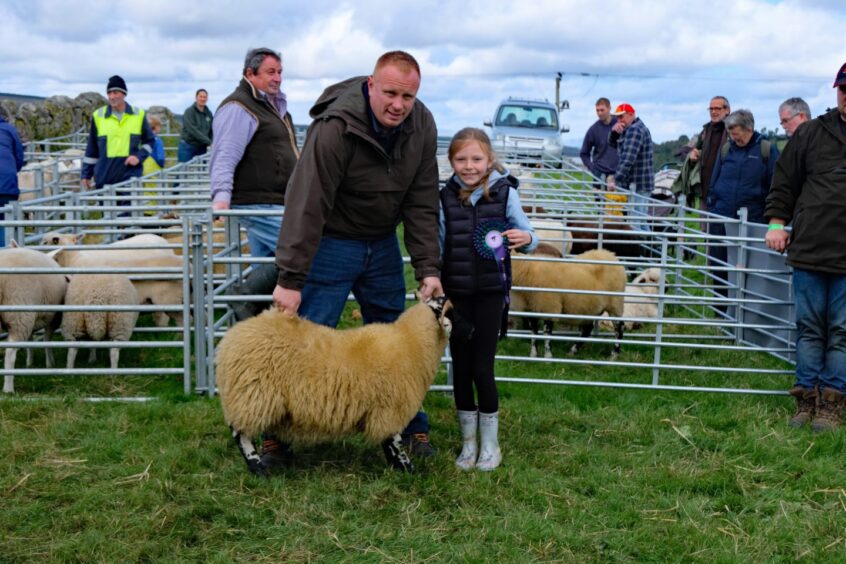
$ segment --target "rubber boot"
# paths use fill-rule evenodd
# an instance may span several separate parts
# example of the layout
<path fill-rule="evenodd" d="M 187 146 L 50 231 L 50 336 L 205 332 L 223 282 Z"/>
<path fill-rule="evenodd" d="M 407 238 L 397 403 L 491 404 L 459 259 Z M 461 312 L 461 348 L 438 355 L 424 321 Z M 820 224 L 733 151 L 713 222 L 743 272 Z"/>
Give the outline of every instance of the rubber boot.
<path fill-rule="evenodd" d="M 476 466 L 480 471 L 489 471 L 493 470 L 499 466 L 502 459 L 501 450 L 498 441 L 498 412 L 488 414 L 479 412 L 479 431 L 481 438 L 481 447 Z"/>
<path fill-rule="evenodd" d="M 844 394 L 833 388 L 825 387 L 821 389 L 816 414 L 812 424 L 812 432 L 820 432 L 834 430 L 840 427 L 842 418 L 842 414 L 846 397 Z"/>
<path fill-rule="evenodd" d="M 799 386 L 795 386 L 789 390 L 789 394 L 796 399 L 796 411 L 788 423 L 790 427 L 798 428 L 812 421 L 816 413 L 818 393 L 816 388 L 809 389 Z"/>
<path fill-rule="evenodd" d="M 235 285 L 229 295 L 271 295 L 276 287 L 278 273 L 275 264 L 263 264 L 251 271 L 246 280 L 239 284 Z M 266 302 L 232 302 L 231 305 L 236 321 L 242 321 L 259 314 L 267 308 Z"/>
<path fill-rule="evenodd" d="M 478 453 L 477 436 L 477 432 L 479 415 L 478 411 L 466 411 L 458 410 L 457 412 L 463 443 L 462 449 L 460 454 L 455 461 L 456 466 L 464 471 L 472 469 L 476 465 Z"/>

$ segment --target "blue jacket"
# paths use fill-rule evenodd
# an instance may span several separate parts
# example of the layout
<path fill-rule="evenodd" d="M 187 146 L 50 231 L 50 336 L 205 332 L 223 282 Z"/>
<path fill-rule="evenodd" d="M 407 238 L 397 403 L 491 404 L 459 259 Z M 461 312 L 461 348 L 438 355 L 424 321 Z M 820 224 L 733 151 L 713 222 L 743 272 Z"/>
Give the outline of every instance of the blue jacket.
<path fill-rule="evenodd" d="M 737 218 L 737 213 L 740 208 L 746 207 L 748 211 L 748 221 L 764 224 L 764 212 L 767 195 L 771 185 L 776 162 L 779 156 L 779 152 L 775 144 L 771 142 L 769 155 L 765 165 L 761 148 L 762 136 L 755 131 L 750 141 L 743 147 L 737 146 L 733 140 L 729 140 L 730 145 L 728 153 L 723 160 L 719 154 L 712 173 L 711 184 L 707 198 L 708 210 L 713 213 L 732 218 Z"/>
<path fill-rule="evenodd" d="M 22 167 L 24 163 L 24 154 L 23 147 L 16 129 L 0 116 L 0 198 L 17 199 L 19 195 L 17 173 Z"/>
<path fill-rule="evenodd" d="M 609 145 L 609 138 L 611 129 L 617 120 L 614 116 L 607 125 L 598 119 L 586 132 L 580 154 L 581 160 L 585 167 L 596 176 L 603 174 L 615 174 L 618 162 L 617 149 Z"/>

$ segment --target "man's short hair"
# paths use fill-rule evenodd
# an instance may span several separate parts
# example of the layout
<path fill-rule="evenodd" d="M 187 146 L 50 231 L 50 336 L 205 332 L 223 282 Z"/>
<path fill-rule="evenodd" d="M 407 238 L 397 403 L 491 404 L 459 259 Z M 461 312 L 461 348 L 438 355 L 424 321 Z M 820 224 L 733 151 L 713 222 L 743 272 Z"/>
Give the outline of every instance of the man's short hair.
<path fill-rule="evenodd" d="M 201 93 L 205 93 L 208 95 L 207 89 L 201 88 L 195 92 L 195 98 Z"/>
<path fill-rule="evenodd" d="M 725 118 L 724 122 L 727 129 L 730 129 L 734 127 L 740 127 L 746 130 L 754 131 L 754 117 L 750 110 L 741 109 L 731 113 Z"/>
<path fill-rule="evenodd" d="M 380 56 L 375 65 L 374 70 L 374 74 L 381 68 L 388 65 L 394 65 L 404 72 L 415 71 L 420 77 L 421 75 L 419 64 L 413 56 L 406 52 L 397 50 L 387 52 Z"/>
<path fill-rule="evenodd" d="M 801 97 L 791 97 L 786 100 L 779 106 L 778 110 L 779 114 L 785 110 L 789 111 L 792 115 L 803 114 L 809 120 L 811 116 L 809 105 Z"/>
<path fill-rule="evenodd" d="M 605 97 L 601 97 L 596 101 L 595 106 L 597 106 L 602 105 L 609 108 L 610 110 L 611 105 L 609 99 Z"/>
<path fill-rule="evenodd" d="M 269 56 L 273 58 L 281 63 L 282 57 L 280 53 L 268 48 L 256 48 L 248 50 L 246 55 L 244 65 L 243 72 L 244 76 L 249 68 L 255 75 L 258 71 L 265 58 Z"/>
<path fill-rule="evenodd" d="M 715 96 L 713 96 L 711 100 L 718 100 L 722 101 L 725 106 L 725 110 L 726 109 L 730 111 L 730 104 L 727 98 L 723 96 L 719 95 Z"/>

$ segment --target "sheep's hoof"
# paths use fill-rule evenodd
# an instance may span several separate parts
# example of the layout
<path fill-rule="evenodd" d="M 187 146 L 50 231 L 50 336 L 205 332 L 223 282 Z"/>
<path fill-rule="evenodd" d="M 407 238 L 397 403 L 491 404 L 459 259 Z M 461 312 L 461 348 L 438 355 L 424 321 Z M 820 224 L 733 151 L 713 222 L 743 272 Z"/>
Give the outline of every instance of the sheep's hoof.
<path fill-rule="evenodd" d="M 546 353 L 545 351 L 544 358 L 548 359 L 553 358 L 552 352 L 548 351 Z"/>
<path fill-rule="evenodd" d="M 414 472 L 415 468 L 408 455 L 403 448 L 400 435 L 396 435 L 383 441 L 382 446 L 386 459 L 390 466 L 395 469 L 410 473 Z"/>

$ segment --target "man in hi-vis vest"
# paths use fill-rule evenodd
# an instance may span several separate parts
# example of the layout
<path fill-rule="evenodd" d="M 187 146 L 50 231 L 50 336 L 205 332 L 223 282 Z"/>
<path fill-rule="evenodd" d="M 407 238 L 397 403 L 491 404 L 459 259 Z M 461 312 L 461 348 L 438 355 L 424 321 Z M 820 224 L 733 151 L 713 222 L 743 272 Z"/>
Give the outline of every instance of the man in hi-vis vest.
<path fill-rule="evenodd" d="M 124 79 L 116 75 L 110 78 L 107 85 L 108 105 L 98 108 L 92 116 L 88 142 L 82 168 L 82 186 L 87 189 L 91 187 L 91 178 L 100 187 L 121 182 L 142 175 L 142 163 L 151 154 L 154 137 L 143 109 L 134 107 L 126 103 L 127 88 Z M 126 205 L 129 201 L 120 201 L 118 205 Z"/>

